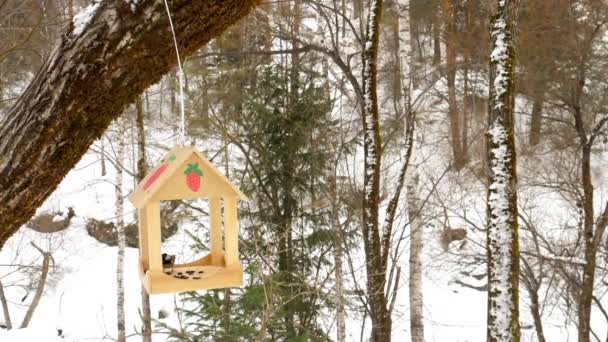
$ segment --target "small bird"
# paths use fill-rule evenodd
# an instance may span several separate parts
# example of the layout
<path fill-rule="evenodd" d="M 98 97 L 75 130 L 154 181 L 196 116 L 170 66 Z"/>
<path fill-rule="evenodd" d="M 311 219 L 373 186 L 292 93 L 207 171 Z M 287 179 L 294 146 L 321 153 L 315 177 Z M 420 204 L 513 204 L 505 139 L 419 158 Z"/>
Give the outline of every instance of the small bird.
<path fill-rule="evenodd" d="M 175 262 L 175 255 L 170 255 L 166 253 L 162 253 L 161 259 L 162 259 L 163 270 L 170 269 L 170 272 L 173 272 L 173 270 Z"/>

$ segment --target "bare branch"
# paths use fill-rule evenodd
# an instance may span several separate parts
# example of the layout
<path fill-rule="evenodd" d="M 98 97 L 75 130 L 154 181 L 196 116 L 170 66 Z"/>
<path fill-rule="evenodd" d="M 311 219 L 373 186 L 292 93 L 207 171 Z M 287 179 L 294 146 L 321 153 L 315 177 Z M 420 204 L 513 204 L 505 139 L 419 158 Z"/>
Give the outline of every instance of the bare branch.
<path fill-rule="evenodd" d="M 48 274 L 51 257 L 50 253 L 44 251 L 39 247 L 35 243 L 31 242 L 31 245 L 35 248 L 42 254 L 43 258 L 41 273 L 35 294 L 21 325 L 21 328 L 26 328 L 29 324 L 38 305 L 43 293 L 47 278 Z"/>

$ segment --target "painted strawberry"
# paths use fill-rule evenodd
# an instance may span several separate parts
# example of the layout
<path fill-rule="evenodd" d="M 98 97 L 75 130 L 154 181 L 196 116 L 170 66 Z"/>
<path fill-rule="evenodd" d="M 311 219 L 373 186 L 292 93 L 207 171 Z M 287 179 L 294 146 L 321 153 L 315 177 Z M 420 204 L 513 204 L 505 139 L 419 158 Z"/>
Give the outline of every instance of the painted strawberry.
<path fill-rule="evenodd" d="M 203 175 L 202 171 L 198 168 L 198 163 L 196 163 L 192 164 L 188 163 L 188 166 L 184 173 L 186 176 L 186 183 L 188 187 L 189 188 L 193 191 L 197 192 L 200 188 L 200 179 Z"/>
<path fill-rule="evenodd" d="M 144 190 L 146 190 L 152 186 L 157 180 L 166 170 L 168 167 L 170 162 L 174 161 L 176 159 L 175 155 L 173 155 L 169 157 L 168 162 L 165 162 L 158 167 L 157 168 L 154 172 L 148 179 L 144 185 Z"/>

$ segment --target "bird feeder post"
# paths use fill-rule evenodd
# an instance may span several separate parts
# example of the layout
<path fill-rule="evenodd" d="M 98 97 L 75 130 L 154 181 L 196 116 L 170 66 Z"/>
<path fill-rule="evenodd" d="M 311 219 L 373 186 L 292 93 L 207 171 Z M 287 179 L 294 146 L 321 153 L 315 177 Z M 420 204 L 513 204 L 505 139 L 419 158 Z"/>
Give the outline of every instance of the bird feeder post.
<path fill-rule="evenodd" d="M 210 197 L 209 202 L 210 233 L 211 257 L 211 261 L 212 265 L 221 266 L 223 262 L 223 246 L 222 235 L 223 235 L 221 211 L 221 201 L 220 197 Z"/>
<path fill-rule="evenodd" d="M 238 255 L 239 255 L 238 244 L 238 223 L 237 204 L 238 198 L 230 196 L 224 198 L 225 243 L 226 253 L 225 257 L 226 267 L 239 264 L 239 260 Z"/>
<path fill-rule="evenodd" d="M 155 272 L 162 272 L 161 249 L 161 238 L 160 215 L 160 203 L 153 201 L 144 207 L 146 211 L 146 221 L 148 229 L 147 235 L 148 247 L 148 252 L 149 270 Z"/>
<path fill-rule="evenodd" d="M 144 208 L 138 209 L 138 222 L 139 244 L 140 262 L 143 267 L 144 272 L 149 269 L 149 264 L 148 243 L 147 222 L 146 207 L 142 207 Z"/>

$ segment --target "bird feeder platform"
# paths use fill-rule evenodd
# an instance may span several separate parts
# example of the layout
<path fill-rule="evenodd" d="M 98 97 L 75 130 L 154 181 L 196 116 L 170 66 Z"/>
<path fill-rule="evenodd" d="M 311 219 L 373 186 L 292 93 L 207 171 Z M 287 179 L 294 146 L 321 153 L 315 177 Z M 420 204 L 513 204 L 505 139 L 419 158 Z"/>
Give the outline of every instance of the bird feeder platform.
<path fill-rule="evenodd" d="M 143 285 L 147 292 L 151 294 L 162 293 L 170 293 L 201 290 L 201 288 L 208 289 L 213 289 L 231 287 L 238 287 L 242 285 L 242 268 L 240 264 L 234 265 L 230 267 L 222 266 L 216 266 L 212 264 L 211 254 L 194 262 L 183 264 L 177 264 L 172 267 L 166 268 L 161 272 L 155 271 L 145 271 L 144 266 L 144 262 L 140 258 L 139 269 L 139 275 Z"/>

